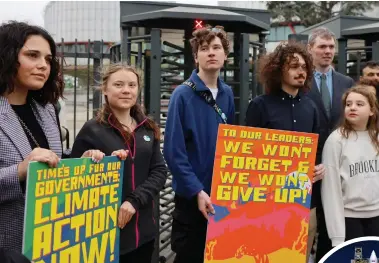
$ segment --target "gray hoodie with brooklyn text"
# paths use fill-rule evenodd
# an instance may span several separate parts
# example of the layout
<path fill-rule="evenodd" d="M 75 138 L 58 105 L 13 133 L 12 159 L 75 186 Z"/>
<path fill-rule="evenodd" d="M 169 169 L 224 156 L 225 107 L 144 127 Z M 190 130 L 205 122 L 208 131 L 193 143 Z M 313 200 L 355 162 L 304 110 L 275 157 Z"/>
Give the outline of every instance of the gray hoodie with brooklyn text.
<path fill-rule="evenodd" d="M 325 165 L 326 171 L 325 177 L 322 182 L 321 193 L 328 234 L 332 242 L 333 247 L 345 242 L 345 217 L 356 218 L 369 218 L 379 216 L 379 157 L 375 148 L 367 131 L 363 131 L 351 132 L 348 138 L 343 137 L 340 130 L 335 130 L 328 138 L 325 144 L 323 151 L 322 163 Z"/>

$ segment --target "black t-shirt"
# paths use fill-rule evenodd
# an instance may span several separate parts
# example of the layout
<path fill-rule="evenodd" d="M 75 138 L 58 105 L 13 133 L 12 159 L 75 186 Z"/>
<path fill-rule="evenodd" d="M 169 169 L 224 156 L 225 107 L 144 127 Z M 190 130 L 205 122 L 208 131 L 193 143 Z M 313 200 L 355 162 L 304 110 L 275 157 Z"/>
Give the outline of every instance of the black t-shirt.
<path fill-rule="evenodd" d="M 42 128 L 41 127 L 38 122 L 36 117 L 33 112 L 32 107 L 30 103 L 27 103 L 23 105 L 11 105 L 13 109 L 19 117 L 25 124 L 31 133 L 34 138 L 37 142 L 41 148 L 49 149 L 48 141 L 47 140 Z M 31 147 L 33 149 L 37 147 L 36 143 L 34 141 L 31 136 L 21 123 L 21 125 L 28 139 Z"/>
<path fill-rule="evenodd" d="M 42 128 L 37 120 L 36 116 L 35 116 L 30 103 L 27 103 L 23 105 L 11 105 L 17 116 L 22 120 L 29 130 L 34 138 L 37 142 L 40 148 L 50 149 L 49 148 L 48 142 Z M 23 125 L 20 123 L 27 137 L 29 142 L 32 149 L 38 147 L 32 138 Z M 22 191 L 25 193 L 26 185 L 26 181 L 20 182 Z"/>

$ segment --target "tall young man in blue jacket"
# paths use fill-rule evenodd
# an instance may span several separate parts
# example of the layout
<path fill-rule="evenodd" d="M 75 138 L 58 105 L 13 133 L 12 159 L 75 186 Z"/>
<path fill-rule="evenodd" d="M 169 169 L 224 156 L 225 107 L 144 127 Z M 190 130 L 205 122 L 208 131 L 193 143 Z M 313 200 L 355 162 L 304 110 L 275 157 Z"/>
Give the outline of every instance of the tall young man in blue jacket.
<path fill-rule="evenodd" d="M 197 66 L 188 80 L 176 88 L 170 100 L 164 138 L 164 157 L 173 176 L 173 188 L 175 192 L 175 209 L 173 213 L 173 219 L 171 239 L 171 246 L 176 255 L 174 263 L 203 263 L 204 255 L 208 214 L 215 212 L 210 198 L 210 194 L 217 137 L 218 127 L 220 123 L 232 124 L 235 112 L 233 91 L 218 77 L 229 52 L 229 43 L 226 33 L 221 26 L 212 28 L 208 26 L 197 30 L 193 33 L 193 37 L 190 41 Z"/>

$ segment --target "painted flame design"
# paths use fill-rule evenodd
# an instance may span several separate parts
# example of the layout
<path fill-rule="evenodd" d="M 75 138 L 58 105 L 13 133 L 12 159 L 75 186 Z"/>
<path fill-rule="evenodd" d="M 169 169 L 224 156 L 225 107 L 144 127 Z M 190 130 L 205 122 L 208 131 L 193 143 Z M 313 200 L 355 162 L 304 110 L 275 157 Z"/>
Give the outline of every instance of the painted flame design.
<path fill-rule="evenodd" d="M 208 242 L 206 248 L 206 254 L 205 256 L 207 260 L 214 260 L 213 255 L 214 247 L 216 246 L 217 242 L 217 240 L 213 240 L 213 241 Z"/>
<path fill-rule="evenodd" d="M 297 239 L 293 244 L 292 249 L 298 251 L 303 254 L 306 253 L 307 248 L 308 230 L 308 224 L 304 218 L 301 222 L 301 230 Z"/>
<path fill-rule="evenodd" d="M 254 256 L 255 262 L 258 263 L 270 263 L 268 256 L 266 254 L 262 255 L 257 254 L 259 255 Z"/>
<path fill-rule="evenodd" d="M 235 254 L 235 258 L 239 259 L 240 258 L 247 254 L 246 251 L 246 247 L 247 246 L 243 245 L 241 246 L 237 249 L 237 250 Z"/>

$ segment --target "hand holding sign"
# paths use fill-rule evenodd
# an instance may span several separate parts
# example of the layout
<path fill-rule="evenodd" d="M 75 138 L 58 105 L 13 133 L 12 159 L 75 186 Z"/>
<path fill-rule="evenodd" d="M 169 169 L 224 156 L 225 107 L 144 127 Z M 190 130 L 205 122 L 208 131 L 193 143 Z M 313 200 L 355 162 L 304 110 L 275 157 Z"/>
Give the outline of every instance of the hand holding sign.
<path fill-rule="evenodd" d="M 320 165 L 315 166 L 314 171 L 315 174 L 313 179 L 313 183 L 323 179 L 325 175 L 326 172 L 325 167 L 323 164 L 318 164 Z"/>
<path fill-rule="evenodd" d="M 56 167 L 59 162 L 59 157 L 52 151 L 47 149 L 41 148 L 34 148 L 32 152 L 20 163 L 19 164 L 17 168 L 20 181 L 24 181 L 26 178 L 29 162 L 34 161 L 45 163 L 46 163 L 51 167 Z"/>
<path fill-rule="evenodd" d="M 94 162 L 98 163 L 104 158 L 105 154 L 99 150 L 88 150 L 83 153 L 82 158 L 89 157 L 91 157 Z"/>
<path fill-rule="evenodd" d="M 51 168 L 40 162 L 33 162 L 29 164 L 27 180 L 25 217 L 23 248 L 23 254 L 33 262 L 73 262 L 77 263 L 94 262 L 101 262 L 105 263 L 118 262 L 119 246 L 118 212 L 121 205 L 123 178 L 123 163 L 118 156 L 125 157 L 125 152 L 121 152 L 115 156 L 101 158 L 101 163 L 95 163 L 89 158 L 103 157 L 103 153 L 96 150 L 87 152 L 86 158 L 64 159 L 60 161 L 57 168 Z"/>
<path fill-rule="evenodd" d="M 202 191 L 198 194 L 197 198 L 198 202 L 198 207 L 199 209 L 207 220 L 208 220 L 208 213 L 215 214 L 215 211 L 212 204 L 211 200 L 209 196 L 206 192 Z"/>
<path fill-rule="evenodd" d="M 105 154 L 99 150 L 89 150 L 85 152 L 84 152 L 82 156 L 82 158 L 87 157 L 91 157 L 93 161 L 98 163 L 104 158 Z M 128 155 L 128 151 L 121 149 L 116 151 L 115 151 L 110 155 L 119 157 L 120 160 L 124 160 L 126 159 Z"/>
<path fill-rule="evenodd" d="M 119 150 L 115 151 L 110 155 L 119 157 L 120 160 L 125 160 L 127 158 L 129 151 L 125 150 Z"/>

